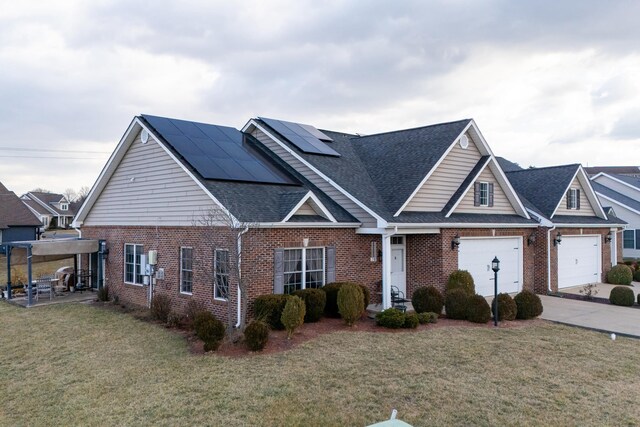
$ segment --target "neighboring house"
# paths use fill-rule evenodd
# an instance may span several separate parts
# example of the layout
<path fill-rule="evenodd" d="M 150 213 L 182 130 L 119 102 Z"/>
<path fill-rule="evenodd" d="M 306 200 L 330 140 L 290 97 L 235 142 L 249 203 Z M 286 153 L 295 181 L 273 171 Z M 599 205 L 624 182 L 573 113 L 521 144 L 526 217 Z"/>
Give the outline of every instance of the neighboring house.
<path fill-rule="evenodd" d="M 62 194 L 39 192 L 29 192 L 20 197 L 23 202 L 40 220 L 44 225 L 44 229 L 55 228 L 68 228 L 72 223 L 75 212 L 72 204 Z"/>
<path fill-rule="evenodd" d="M 636 178 L 625 175 L 620 175 L 604 173 L 599 173 L 591 178 L 593 186 L 602 204 L 610 207 L 615 211 L 616 215 L 628 223 L 627 227 L 623 233 L 623 257 L 628 258 L 640 258 L 640 178 Z"/>
<path fill-rule="evenodd" d="M 333 281 L 356 281 L 369 287 L 374 301 L 390 306 L 391 285 L 410 295 L 417 286 L 434 285 L 443 290 L 448 275 L 456 269 L 468 269 L 474 277 L 478 294 L 493 294 L 492 258 L 497 255 L 501 262 L 499 281 L 501 293 L 528 289 L 544 292 L 555 287 L 549 280 L 549 265 L 556 269 L 557 258 L 546 256 L 545 237 L 555 224 L 521 200 L 472 119 L 366 136 L 319 130 L 311 126 L 263 118 L 251 119 L 240 132 L 233 128 L 144 115 L 133 119 L 75 218 L 74 226 L 82 228 L 83 237 L 105 240 L 110 253 L 104 270 L 106 282 L 121 299 L 143 305 L 148 302 L 142 255 L 157 249 L 159 276 L 155 290 L 169 296 L 178 311 L 192 299 L 204 303 L 219 316 L 226 316 L 228 300 L 237 301 L 236 280 L 225 267 L 229 249 L 223 223 L 212 233 L 199 224 L 208 211 L 224 212 L 238 223 L 248 225 L 242 237 L 242 274 L 249 284 L 249 300 L 266 293 L 288 293 L 297 289 L 320 286 Z M 582 195 L 571 194 L 581 202 L 581 213 L 558 211 L 558 225 L 582 236 L 575 224 L 604 239 L 617 222 L 606 218 L 581 168 L 576 169 Z M 610 267 L 608 247 L 597 240 L 602 256 L 597 277 L 589 278 L 598 282 Z M 567 225 L 562 217 L 572 217 Z"/>
<path fill-rule="evenodd" d="M 0 246 L 5 243 L 17 241 L 30 240 L 36 240 L 38 230 L 42 225 L 36 216 L 30 212 L 27 208 L 14 193 L 8 190 L 5 186 L 0 183 Z"/>
<path fill-rule="evenodd" d="M 612 175 L 621 175 L 628 176 L 634 178 L 640 178 L 640 166 L 604 166 L 600 167 L 586 167 L 584 168 L 587 173 L 591 178 L 601 173 Z"/>

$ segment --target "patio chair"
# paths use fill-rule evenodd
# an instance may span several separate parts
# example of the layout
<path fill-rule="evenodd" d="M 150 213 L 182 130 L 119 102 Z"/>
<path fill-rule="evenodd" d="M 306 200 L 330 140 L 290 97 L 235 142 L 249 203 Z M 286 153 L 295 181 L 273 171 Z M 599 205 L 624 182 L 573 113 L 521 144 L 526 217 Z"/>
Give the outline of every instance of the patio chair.
<path fill-rule="evenodd" d="M 391 299 L 392 307 L 405 312 L 407 308 L 406 303 L 411 301 L 407 299 L 406 300 L 404 292 L 400 291 L 398 287 L 391 285 Z"/>
<path fill-rule="evenodd" d="M 48 293 L 50 301 L 53 297 L 53 285 L 54 281 L 52 276 L 42 276 L 36 280 L 35 285 L 36 292 L 35 296 L 37 302 L 39 299 L 39 295 Z"/>

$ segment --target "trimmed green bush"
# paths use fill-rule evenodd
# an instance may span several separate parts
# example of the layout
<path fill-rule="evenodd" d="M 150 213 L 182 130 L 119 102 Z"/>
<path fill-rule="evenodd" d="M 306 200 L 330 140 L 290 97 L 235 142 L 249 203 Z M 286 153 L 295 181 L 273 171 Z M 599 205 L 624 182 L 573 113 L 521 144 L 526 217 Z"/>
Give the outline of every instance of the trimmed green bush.
<path fill-rule="evenodd" d="M 638 294 L 637 299 L 637 303 L 640 304 L 640 294 Z"/>
<path fill-rule="evenodd" d="M 491 309 L 488 303 L 484 297 L 480 295 L 476 294 L 469 297 L 467 304 L 467 320 L 474 323 L 486 323 L 490 320 L 491 316 Z"/>
<path fill-rule="evenodd" d="M 445 299 L 445 308 L 446 316 L 451 319 L 465 320 L 467 316 L 467 308 L 469 297 L 469 295 L 465 289 L 461 288 L 456 288 L 447 292 Z"/>
<path fill-rule="evenodd" d="M 319 289 L 308 288 L 306 289 L 296 291 L 291 294 L 301 298 L 305 303 L 306 315 L 305 313 L 304 323 L 311 323 L 319 321 L 324 313 L 326 302 L 326 293 Z"/>
<path fill-rule="evenodd" d="M 170 299 L 167 295 L 163 294 L 155 294 L 152 299 L 151 304 L 150 310 L 153 318 L 162 322 L 167 323 L 168 318 L 171 311 L 171 303 Z"/>
<path fill-rule="evenodd" d="M 418 313 L 432 312 L 441 313 L 444 305 L 444 298 L 441 292 L 433 286 L 419 287 L 414 291 L 411 300 L 414 310 Z"/>
<path fill-rule="evenodd" d="M 363 311 L 364 297 L 361 287 L 355 284 L 344 284 L 340 289 L 338 293 L 337 300 L 340 315 L 344 319 L 346 324 L 352 326 L 362 315 Z"/>
<path fill-rule="evenodd" d="M 419 313 L 418 315 L 419 323 L 422 324 L 437 323 L 439 315 L 437 313 L 431 312 L 425 312 L 423 313 Z"/>
<path fill-rule="evenodd" d="M 515 296 L 514 301 L 516 304 L 516 318 L 523 320 L 535 318 L 542 314 L 543 310 L 542 303 L 538 295 L 528 290 L 523 290 Z"/>
<path fill-rule="evenodd" d="M 616 286 L 611 290 L 609 300 L 611 304 L 621 306 L 632 306 L 634 302 L 634 293 L 632 288 L 624 286 Z"/>
<path fill-rule="evenodd" d="M 254 301 L 254 308 L 255 318 L 266 322 L 272 329 L 279 330 L 285 329 L 285 327 L 281 321 L 281 316 L 289 296 L 280 294 L 270 294 L 266 295 L 259 295 Z"/>
<path fill-rule="evenodd" d="M 269 333 L 269 325 L 262 321 L 258 320 L 252 320 L 249 324 L 245 329 L 244 334 L 245 342 L 248 348 L 252 351 L 259 351 L 263 350 L 266 345 L 268 341 Z"/>
<path fill-rule="evenodd" d="M 497 295 L 498 309 L 498 320 L 501 321 L 505 320 L 510 321 L 515 320 L 517 312 L 517 306 L 514 300 L 509 294 L 505 293 L 501 293 Z M 495 319 L 495 305 L 496 299 L 492 303 L 492 314 Z"/>
<path fill-rule="evenodd" d="M 281 318 L 281 322 L 287 331 L 288 339 L 290 339 L 296 329 L 304 323 L 305 311 L 306 311 L 304 301 L 300 298 L 296 296 L 292 296 L 287 299 Z"/>
<path fill-rule="evenodd" d="M 225 335 L 225 325 L 211 313 L 207 311 L 202 311 L 197 313 L 193 323 L 196 335 L 202 340 L 204 341 L 204 349 L 206 352 L 210 351 L 214 351 L 218 349 Z"/>
<path fill-rule="evenodd" d="M 446 292 L 449 292 L 450 290 L 462 288 L 466 291 L 468 295 L 475 295 L 475 286 L 474 281 L 471 275 L 468 271 L 464 270 L 455 270 L 449 277 L 446 286 Z"/>
<path fill-rule="evenodd" d="M 419 318 L 417 313 L 413 312 L 409 313 L 405 313 L 405 320 L 403 326 L 404 328 L 415 329 L 419 324 Z"/>
<path fill-rule="evenodd" d="M 364 285 L 359 284 L 363 294 L 363 312 L 366 311 L 366 310 L 370 303 L 370 292 L 369 288 Z"/>
<path fill-rule="evenodd" d="M 346 284 L 354 284 L 350 282 L 335 282 L 326 285 L 320 289 L 326 293 L 325 315 L 328 317 L 332 317 L 336 318 L 341 317 L 339 311 L 337 297 L 338 297 L 338 293 L 341 287 Z M 366 309 L 370 300 L 370 294 L 369 289 L 362 285 L 356 284 L 363 291 L 363 313 Z"/>
<path fill-rule="evenodd" d="M 377 325 L 388 328 L 396 329 L 404 327 L 406 314 L 401 311 L 394 308 L 389 308 L 381 312 L 376 315 L 376 321 Z"/>
<path fill-rule="evenodd" d="M 640 282 L 640 269 L 635 272 L 633 278 L 634 276 L 634 281 L 639 282 Z"/>
<path fill-rule="evenodd" d="M 611 269 L 607 274 L 607 282 L 611 284 L 624 285 L 630 285 L 633 279 L 633 275 L 631 267 L 623 264 L 619 264 L 611 268 Z"/>

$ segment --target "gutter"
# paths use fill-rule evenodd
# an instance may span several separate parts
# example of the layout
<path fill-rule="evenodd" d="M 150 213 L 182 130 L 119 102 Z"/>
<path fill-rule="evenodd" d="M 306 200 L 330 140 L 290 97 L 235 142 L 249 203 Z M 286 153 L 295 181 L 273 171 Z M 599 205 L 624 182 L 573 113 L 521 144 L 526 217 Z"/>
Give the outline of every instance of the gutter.
<path fill-rule="evenodd" d="M 238 259 L 238 272 L 239 276 L 238 279 L 239 281 L 237 291 L 238 295 L 237 296 L 237 324 L 233 327 L 237 328 L 240 326 L 241 320 L 241 312 L 242 308 L 241 303 L 241 292 L 240 283 L 242 275 L 241 264 L 242 235 L 248 232 L 249 228 L 250 227 L 246 226 L 243 231 L 241 231 L 238 237 L 237 247 Z"/>

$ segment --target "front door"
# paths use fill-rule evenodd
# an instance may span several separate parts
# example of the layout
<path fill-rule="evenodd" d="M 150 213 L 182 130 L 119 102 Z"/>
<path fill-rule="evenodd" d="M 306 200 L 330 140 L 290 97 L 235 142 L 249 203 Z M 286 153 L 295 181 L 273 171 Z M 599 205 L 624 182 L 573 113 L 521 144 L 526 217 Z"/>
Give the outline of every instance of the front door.
<path fill-rule="evenodd" d="M 406 259 L 405 252 L 406 254 L 405 237 L 403 236 L 391 236 L 391 282 L 392 286 L 396 286 L 407 298 L 406 291 Z"/>

